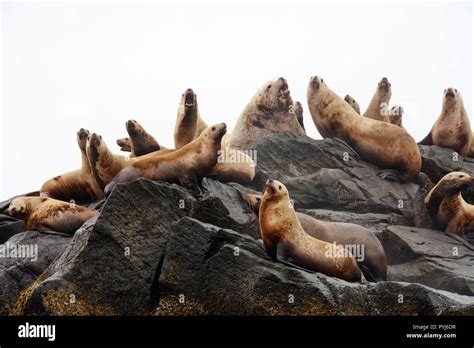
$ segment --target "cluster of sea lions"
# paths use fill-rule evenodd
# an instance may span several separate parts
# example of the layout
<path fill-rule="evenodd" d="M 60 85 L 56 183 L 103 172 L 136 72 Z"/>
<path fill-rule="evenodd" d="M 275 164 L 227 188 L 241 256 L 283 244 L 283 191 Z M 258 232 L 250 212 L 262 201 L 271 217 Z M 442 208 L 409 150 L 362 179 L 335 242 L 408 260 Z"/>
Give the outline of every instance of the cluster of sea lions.
<path fill-rule="evenodd" d="M 231 134 L 227 134 L 225 122 L 208 126 L 200 114 L 196 94 L 189 88 L 181 95 L 174 133 L 174 149 L 165 148 L 135 120 L 126 121 L 128 137 L 118 139 L 117 144 L 128 156 L 112 153 L 100 135 L 81 129 L 76 133 L 82 160 L 81 168 L 52 178 L 42 185 L 39 197 L 17 197 L 11 203 L 6 214 L 24 219 L 28 228 L 40 231 L 54 231 L 72 234 L 87 220 L 99 214 L 98 210 L 86 207 L 90 203 L 102 200 L 111 193 L 118 184 L 141 178 L 171 182 L 201 191 L 201 181 L 207 175 L 223 182 L 237 182 L 245 186 L 251 185 L 255 172 L 255 163 L 246 151 L 253 151 L 261 140 L 282 132 L 287 132 L 306 137 L 303 119 L 303 109 L 300 101 L 293 102 L 287 80 L 281 77 L 264 84 L 244 108 Z M 244 198 L 258 216 L 263 248 L 272 259 L 286 264 L 350 281 L 361 281 L 362 273 L 367 281 L 382 281 L 387 279 L 387 263 L 384 250 L 378 239 L 367 229 L 356 224 L 321 221 L 294 211 L 287 188 L 283 183 L 270 179 L 266 183 L 262 195 L 244 194 Z M 312 119 L 322 137 L 342 139 L 364 159 L 382 169 L 378 174 L 380 178 L 404 183 L 418 180 L 421 169 L 421 156 L 417 143 L 402 125 L 403 107 L 390 105 L 391 85 L 387 78 L 382 78 L 365 112 L 361 115 L 360 106 L 350 94 L 342 98 L 328 87 L 324 79 L 314 75 L 310 80 L 307 89 L 307 102 Z M 425 205 L 435 226 L 472 248 L 464 238 L 464 233 L 474 229 L 474 207 L 463 200 L 460 192 L 474 185 L 474 179 L 465 173 L 453 172 L 441 179 L 425 198 Z M 474 143 L 469 120 L 459 91 L 453 87 L 444 91 L 442 110 L 430 133 L 420 144 L 437 145 L 451 149 L 467 160 L 474 151 Z M 221 160 L 230 157 L 240 161 Z"/>

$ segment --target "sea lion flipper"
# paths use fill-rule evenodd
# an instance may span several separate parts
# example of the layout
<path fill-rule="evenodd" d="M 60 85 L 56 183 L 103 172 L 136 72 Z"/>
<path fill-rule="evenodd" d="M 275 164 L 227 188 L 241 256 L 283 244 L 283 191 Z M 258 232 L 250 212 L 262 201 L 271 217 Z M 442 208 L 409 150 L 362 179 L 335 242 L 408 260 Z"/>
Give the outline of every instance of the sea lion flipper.
<path fill-rule="evenodd" d="M 377 174 L 381 179 L 386 180 L 394 181 L 399 182 L 403 182 L 402 178 L 401 180 L 401 172 L 395 169 L 384 169 L 386 170 L 382 170 Z"/>
<path fill-rule="evenodd" d="M 416 144 L 421 145 L 433 145 L 432 134 L 432 130 L 430 130 L 429 134 L 423 139 L 419 142 Z"/>

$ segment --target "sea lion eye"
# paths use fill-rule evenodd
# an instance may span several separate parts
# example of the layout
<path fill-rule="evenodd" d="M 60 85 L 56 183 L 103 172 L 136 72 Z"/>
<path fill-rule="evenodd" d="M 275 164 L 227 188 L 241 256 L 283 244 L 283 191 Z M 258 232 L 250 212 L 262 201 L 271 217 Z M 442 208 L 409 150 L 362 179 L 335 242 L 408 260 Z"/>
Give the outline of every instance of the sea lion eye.
<path fill-rule="evenodd" d="M 321 79 L 321 82 L 324 83 L 324 81 L 325 80 Z"/>
<path fill-rule="evenodd" d="M 456 94 L 458 91 L 456 88 L 455 90 Z"/>
<path fill-rule="evenodd" d="M 212 131 L 215 131 L 215 127 L 212 127 Z"/>
<path fill-rule="evenodd" d="M 99 138 L 102 140 L 102 136 L 100 134 Z"/>
<path fill-rule="evenodd" d="M 270 89 L 271 88 L 271 84 L 270 83 L 267 87 L 267 89 Z"/>
<path fill-rule="evenodd" d="M 282 188 L 282 186 L 280 184 L 279 187 L 280 191 Z"/>

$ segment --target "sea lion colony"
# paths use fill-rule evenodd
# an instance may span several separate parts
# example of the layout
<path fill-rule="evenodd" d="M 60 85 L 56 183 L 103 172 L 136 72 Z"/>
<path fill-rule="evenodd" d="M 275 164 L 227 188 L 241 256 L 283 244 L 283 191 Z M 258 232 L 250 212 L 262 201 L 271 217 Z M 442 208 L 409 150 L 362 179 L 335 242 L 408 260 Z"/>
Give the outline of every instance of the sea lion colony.
<path fill-rule="evenodd" d="M 264 83 L 242 111 L 232 132 L 228 135 L 225 123 L 208 126 L 200 114 L 196 95 L 191 88 L 183 93 L 179 104 L 174 133 L 175 149 L 165 148 L 135 120 L 126 121 L 126 127 L 129 137 L 117 139 L 121 151 L 130 152 L 128 156 L 112 153 L 100 135 L 81 128 L 76 135 L 82 159 L 81 168 L 55 177 L 45 182 L 40 189 L 40 197 L 21 197 L 13 199 L 4 213 L 24 220 L 28 228 L 44 232 L 52 231 L 72 234 L 88 219 L 101 213 L 86 206 L 99 201 L 110 194 L 117 184 L 141 178 L 171 182 L 199 190 L 203 177 L 209 176 L 224 182 L 237 182 L 243 185 L 251 185 L 255 172 L 255 162 L 245 151 L 254 151 L 258 142 L 281 132 L 290 132 L 297 136 L 306 136 L 301 103 L 292 101 L 287 80 L 282 77 Z M 290 194 L 283 183 L 271 179 L 266 182 L 262 196 L 245 194 L 243 198 L 259 217 L 262 247 L 273 260 L 298 268 L 322 273 L 349 281 L 361 281 L 361 274 L 369 281 L 382 281 L 387 279 L 387 264 L 384 250 L 377 238 L 368 230 L 358 225 L 320 221 L 306 215 L 295 212 L 290 202 Z M 397 106 L 389 107 L 392 86 L 386 77 L 382 78 L 365 112 L 361 115 L 359 103 L 347 94 L 344 99 L 330 89 L 323 78 L 315 76 L 310 79 L 307 89 L 307 102 L 312 119 L 323 138 L 341 138 L 364 159 L 380 167 L 379 178 L 403 183 L 417 180 L 421 169 L 421 158 L 417 143 L 402 125 L 403 107 Z M 464 232 L 474 230 L 474 207 L 463 200 L 459 192 L 474 185 L 474 179 L 465 173 L 453 172 L 441 179 L 425 198 L 425 204 L 433 223 L 444 232 L 472 247 L 464 238 Z M 447 147 L 469 160 L 474 148 L 473 135 L 460 92 L 454 88 L 446 88 L 443 95 L 441 113 L 428 135 L 419 143 Z M 365 248 L 366 257 L 360 261 L 347 245 L 359 245 Z M 228 161 L 229 156 L 240 160 Z"/>

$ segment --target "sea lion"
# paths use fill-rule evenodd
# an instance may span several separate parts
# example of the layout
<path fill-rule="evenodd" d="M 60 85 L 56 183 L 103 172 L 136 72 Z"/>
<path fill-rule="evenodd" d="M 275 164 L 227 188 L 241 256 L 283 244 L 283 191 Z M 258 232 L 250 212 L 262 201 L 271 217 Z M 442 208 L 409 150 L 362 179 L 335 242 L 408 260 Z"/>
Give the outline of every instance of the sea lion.
<path fill-rule="evenodd" d="M 229 147 L 241 150 L 248 150 L 255 149 L 256 145 L 264 138 L 269 137 L 281 132 L 290 132 L 300 136 L 304 136 L 305 132 L 294 115 L 289 113 L 289 109 L 293 103 L 288 86 L 287 81 L 282 77 L 265 83 L 256 93 L 244 109 L 239 118 L 230 137 L 229 143 Z"/>
<path fill-rule="evenodd" d="M 211 171 L 208 176 L 216 179 L 222 182 L 235 182 L 244 185 L 249 185 L 252 181 L 255 175 L 255 163 L 251 157 L 244 153 L 238 150 L 229 148 L 223 148 L 221 145 L 221 150 L 219 150 L 217 163 Z"/>
<path fill-rule="evenodd" d="M 116 142 L 118 146 L 119 146 L 121 151 L 126 152 L 130 152 L 132 151 L 131 147 L 131 143 L 130 138 L 126 137 L 125 138 L 117 139 Z"/>
<path fill-rule="evenodd" d="M 19 197 L 12 201 L 6 213 L 14 218 L 24 219 L 27 229 L 41 231 L 39 232 L 54 231 L 69 234 L 73 234 L 77 229 L 81 227 L 84 222 L 99 214 L 98 211 L 77 205 L 46 197 Z"/>
<path fill-rule="evenodd" d="M 101 136 L 95 133 L 92 133 L 87 140 L 86 150 L 93 176 L 99 187 L 103 190 L 108 183 L 124 168 L 138 159 L 136 158 L 130 158 L 112 153 L 103 140 Z"/>
<path fill-rule="evenodd" d="M 432 189 L 426 196 L 424 201 L 431 219 L 435 226 L 440 229 L 445 231 L 445 233 L 466 245 L 473 251 L 474 247 L 465 240 L 465 232 L 470 232 L 474 231 L 474 206 L 465 202 L 460 192 L 474 186 L 474 178 L 467 174 L 462 172 L 451 172 L 443 177 Z"/>
<path fill-rule="evenodd" d="M 103 198 L 103 192 L 97 184 L 93 176 L 86 152 L 86 144 L 89 131 L 82 128 L 77 132 L 77 141 L 82 157 L 82 163 L 81 168 L 55 177 L 46 181 L 42 186 L 40 190 L 40 195 L 68 202 L 72 200 L 78 204 L 88 204 L 99 200 Z"/>
<path fill-rule="evenodd" d="M 390 109 L 389 120 L 390 123 L 403 128 L 402 121 L 404 111 L 403 107 L 399 106 L 394 106 Z"/>
<path fill-rule="evenodd" d="M 360 107 L 356 100 L 352 97 L 350 95 L 346 95 L 344 98 L 344 99 L 354 110 L 355 111 L 360 115 Z"/>
<path fill-rule="evenodd" d="M 307 93 L 309 109 L 314 122 L 320 134 L 325 138 L 340 138 L 349 144 L 364 159 L 382 168 L 388 168 L 379 172 L 380 178 L 402 182 L 408 182 L 419 175 L 421 167 L 421 158 L 418 146 L 414 140 L 405 129 L 386 122 L 381 122 L 365 117 L 359 117 L 355 111 L 340 97 L 331 90 L 321 78 L 314 76 L 309 83 Z"/>
<path fill-rule="evenodd" d="M 302 104 L 298 101 L 297 101 L 293 103 L 293 104 L 290 108 L 289 112 L 292 114 L 294 114 L 298 121 L 302 129 L 306 132 L 305 130 L 303 118 L 303 109 Z"/>
<path fill-rule="evenodd" d="M 226 123 L 220 123 L 212 126 L 203 131 L 198 138 L 178 149 L 173 151 L 155 152 L 137 159 L 134 163 L 120 171 L 106 187 L 104 192 L 108 195 L 118 183 L 128 182 L 141 177 L 147 178 L 153 180 L 161 180 L 174 183 L 178 183 L 182 185 L 200 185 L 202 178 L 208 174 L 216 164 L 220 147 L 221 138 L 226 133 Z"/>
<path fill-rule="evenodd" d="M 304 231 L 311 236 L 317 239 L 330 243 L 334 243 L 345 246 L 350 249 L 356 246 L 363 246 L 363 259 L 356 259 L 365 277 L 369 281 L 385 281 L 387 278 L 387 261 L 384 249 L 377 237 L 367 229 L 361 226 L 351 223 L 329 222 L 318 220 L 306 214 L 296 212 L 296 215 Z M 248 203 L 253 211 L 258 215 L 262 196 L 250 193 L 246 193 L 242 196 Z"/>
<path fill-rule="evenodd" d="M 386 77 L 383 77 L 381 81 L 378 83 L 376 91 L 363 115 L 365 117 L 380 121 L 389 122 L 389 111 L 388 106 L 390 101 L 391 95 L 391 85 Z"/>
<path fill-rule="evenodd" d="M 442 147 L 449 148 L 455 151 L 463 157 L 467 157 L 470 153 L 472 133 L 469 118 L 464 106 L 462 97 L 456 88 L 448 88 L 444 90 L 442 106 L 442 110 L 440 115 L 434 124 L 429 134 L 418 144 L 422 145 L 436 145 Z"/>
<path fill-rule="evenodd" d="M 129 135 L 131 146 L 131 157 L 136 157 L 144 155 L 162 149 L 158 143 L 155 138 L 151 135 L 135 120 L 128 120 L 126 123 L 126 129 Z"/>
<path fill-rule="evenodd" d="M 201 119 L 198 107 L 197 96 L 191 88 L 188 88 L 182 95 L 178 110 L 174 134 L 175 149 L 178 149 L 187 144 L 198 137 L 207 127 L 206 123 Z"/>
<path fill-rule="evenodd" d="M 341 246 L 316 239 L 305 232 L 298 219 L 293 208 L 290 203 L 288 191 L 283 184 L 275 180 L 267 180 L 259 211 L 259 224 L 264 247 L 268 255 L 274 260 L 292 264 L 308 270 L 320 272 L 332 277 L 336 277 L 352 282 L 361 280 L 361 272 L 352 254 Z"/>

